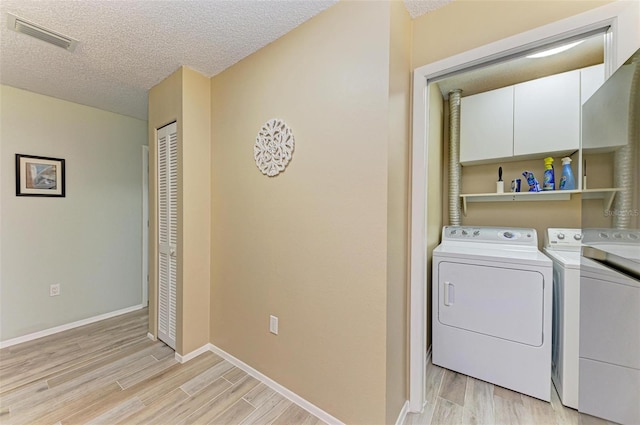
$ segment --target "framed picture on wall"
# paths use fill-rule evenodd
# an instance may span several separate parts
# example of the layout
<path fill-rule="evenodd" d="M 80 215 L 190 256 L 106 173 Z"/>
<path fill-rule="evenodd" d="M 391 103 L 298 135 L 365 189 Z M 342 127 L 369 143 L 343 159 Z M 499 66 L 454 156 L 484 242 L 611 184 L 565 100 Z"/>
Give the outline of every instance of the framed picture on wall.
<path fill-rule="evenodd" d="M 16 196 L 35 196 L 58 197 L 65 197 L 65 159 L 16 154 Z"/>

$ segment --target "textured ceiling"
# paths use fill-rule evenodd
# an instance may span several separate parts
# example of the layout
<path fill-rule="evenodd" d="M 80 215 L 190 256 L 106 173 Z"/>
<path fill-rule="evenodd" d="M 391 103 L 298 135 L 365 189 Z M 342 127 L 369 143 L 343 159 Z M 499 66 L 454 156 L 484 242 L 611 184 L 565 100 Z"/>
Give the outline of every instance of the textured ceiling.
<path fill-rule="evenodd" d="M 183 65 L 190 67 L 207 76 L 213 76 L 278 38 L 338 1 L 335 0 L 52 0 L 1 0 L 0 5 L 0 83 L 58 98 L 142 119 L 147 119 L 147 91 Z M 77 40 L 79 44 L 73 53 L 8 29 L 7 12 Z M 406 0 L 407 9 L 413 18 L 450 2 L 441 0 Z"/>
<path fill-rule="evenodd" d="M 454 1 L 452 0 L 404 0 L 407 9 L 411 17 L 415 18 L 424 14 L 435 10 Z"/>
<path fill-rule="evenodd" d="M 182 65 L 192 68 L 207 76 L 216 74 L 278 38 L 333 4 L 333 0 L 293 1 L 251 1 L 247 0 L 225 1 L 153 1 L 131 0 L 127 1 L 93 0 L 74 1 L 54 0 L 1 0 L 0 5 L 0 83 L 63 99 L 143 119 L 147 118 L 147 91 Z M 11 13 L 60 33 L 80 41 L 74 53 L 7 29 L 7 13 Z"/>

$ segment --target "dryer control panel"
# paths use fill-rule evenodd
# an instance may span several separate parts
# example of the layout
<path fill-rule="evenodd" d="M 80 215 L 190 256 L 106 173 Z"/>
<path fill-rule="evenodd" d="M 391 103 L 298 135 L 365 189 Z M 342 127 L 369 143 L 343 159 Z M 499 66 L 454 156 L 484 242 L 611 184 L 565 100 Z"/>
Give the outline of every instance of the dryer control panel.
<path fill-rule="evenodd" d="M 496 243 L 510 244 L 532 246 L 537 246 L 537 234 L 535 229 L 523 228 L 508 228 L 480 226 L 446 226 L 443 228 L 442 241 L 466 241 L 473 242 Z"/>
<path fill-rule="evenodd" d="M 582 229 L 572 228 L 548 228 L 545 237 L 545 247 L 556 250 L 562 250 L 579 251 L 582 244 L 583 236 Z"/>

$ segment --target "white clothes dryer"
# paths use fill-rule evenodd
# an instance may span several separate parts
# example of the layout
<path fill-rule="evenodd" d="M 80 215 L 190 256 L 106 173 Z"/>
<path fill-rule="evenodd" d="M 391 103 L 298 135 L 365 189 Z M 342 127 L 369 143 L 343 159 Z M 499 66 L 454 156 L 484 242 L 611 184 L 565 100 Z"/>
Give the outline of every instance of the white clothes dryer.
<path fill-rule="evenodd" d="M 433 322 L 432 360 L 434 364 L 544 400 L 550 401 L 551 377 L 552 261 L 538 250 L 536 229 L 514 228 L 445 226 L 442 233 L 442 242 L 433 252 Z"/>
<path fill-rule="evenodd" d="M 615 229 L 585 229 L 581 264 L 579 380 L 579 411 L 611 421 L 626 425 L 638 425 L 640 421 L 640 231 Z"/>
<path fill-rule="evenodd" d="M 548 228 L 545 237 L 545 245 L 543 251 L 553 260 L 553 304 L 551 377 L 563 405 L 578 409 L 579 359 L 580 284 L 580 251 L 582 243 L 582 229 L 568 229 Z"/>

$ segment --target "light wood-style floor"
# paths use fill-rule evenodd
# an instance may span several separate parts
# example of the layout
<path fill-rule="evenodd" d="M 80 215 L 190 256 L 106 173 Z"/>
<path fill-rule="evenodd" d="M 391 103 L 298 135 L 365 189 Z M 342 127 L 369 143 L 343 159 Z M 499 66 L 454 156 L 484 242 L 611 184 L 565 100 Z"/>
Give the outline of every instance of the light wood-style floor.
<path fill-rule="evenodd" d="M 224 424 L 322 425 L 322 421 L 213 353 L 205 353 L 184 364 L 176 363 L 173 351 L 161 342 L 147 339 L 147 308 L 138 311 L 0 350 L 0 424 L 64 424 Z M 610 425 L 610 423 L 562 406 L 554 389 L 550 404 L 428 363 L 426 380 L 427 405 L 423 414 L 409 414 L 404 425 L 478 424 L 587 425 Z"/>
<path fill-rule="evenodd" d="M 106 424 L 223 424 L 262 425 L 300 424 L 309 425 L 324 424 L 319 419 L 213 353 L 207 352 L 183 364 L 176 363 L 173 350 L 159 341 L 152 341 L 147 338 L 147 308 L 138 311 L 0 350 L 0 424 Z"/>
<path fill-rule="evenodd" d="M 426 392 L 427 404 L 422 414 L 409 414 L 404 425 L 483 425 L 488 424 L 529 425 L 612 425 L 611 423 L 595 417 L 583 414 L 562 405 L 554 387 L 550 383 L 552 390 L 552 399 L 549 403 L 442 368 L 429 362 L 426 373 Z"/>

